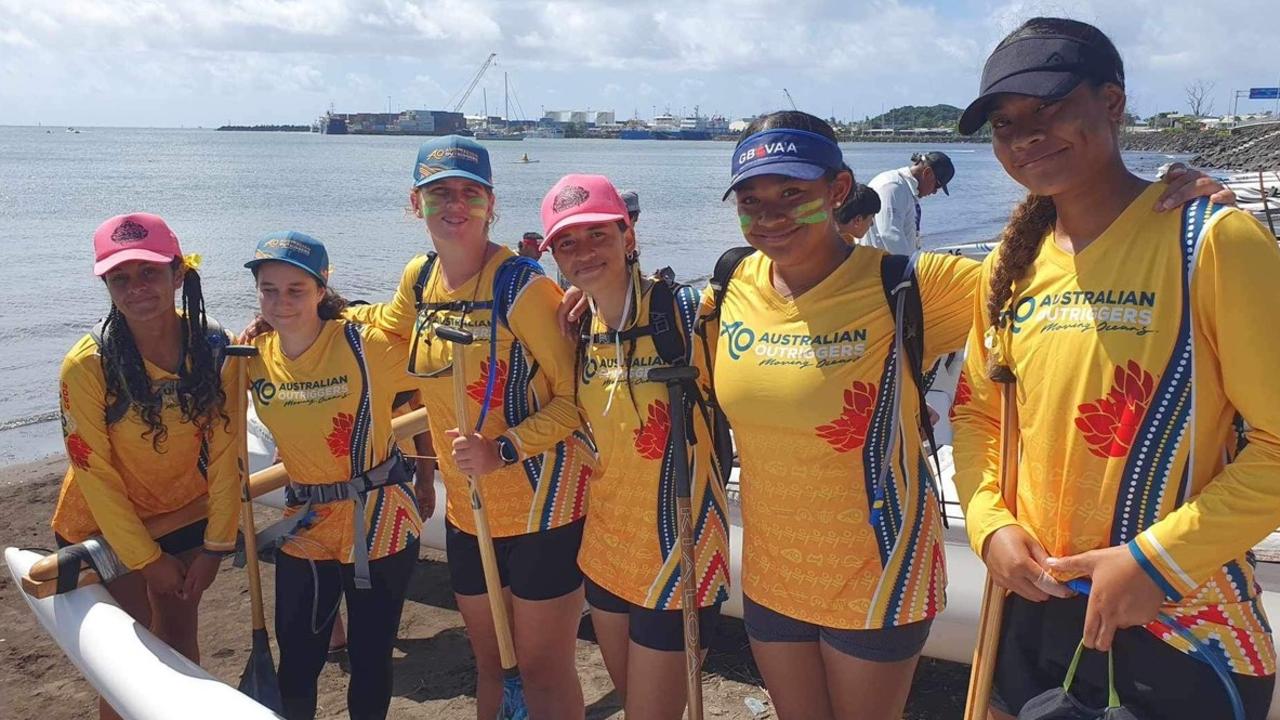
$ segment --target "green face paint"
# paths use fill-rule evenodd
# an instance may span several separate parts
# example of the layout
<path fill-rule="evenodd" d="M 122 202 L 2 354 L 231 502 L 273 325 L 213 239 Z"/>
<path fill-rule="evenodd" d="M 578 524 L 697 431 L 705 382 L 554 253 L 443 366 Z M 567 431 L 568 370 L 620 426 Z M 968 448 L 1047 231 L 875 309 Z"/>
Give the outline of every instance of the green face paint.
<path fill-rule="evenodd" d="M 753 221 L 753 219 L 750 215 L 740 214 L 739 216 L 740 226 L 744 232 L 749 228 Z"/>
<path fill-rule="evenodd" d="M 471 209 L 469 213 L 471 216 L 481 219 L 487 219 L 488 215 L 488 201 L 487 197 L 478 196 L 469 198 L 467 202 Z"/>
<path fill-rule="evenodd" d="M 829 219 L 829 215 L 825 210 L 821 210 L 823 200 L 820 198 L 802 204 L 796 207 L 791 213 L 791 217 L 799 224 L 817 224 L 825 222 Z"/>

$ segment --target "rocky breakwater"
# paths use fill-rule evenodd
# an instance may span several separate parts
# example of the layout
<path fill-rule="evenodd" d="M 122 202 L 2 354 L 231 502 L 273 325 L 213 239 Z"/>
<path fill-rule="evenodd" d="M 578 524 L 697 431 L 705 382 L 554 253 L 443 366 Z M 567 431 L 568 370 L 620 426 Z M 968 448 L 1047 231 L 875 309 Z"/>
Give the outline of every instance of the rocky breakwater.
<path fill-rule="evenodd" d="M 1247 171 L 1280 169 L 1280 123 L 1243 128 L 1235 131 L 1204 131 L 1174 130 L 1146 133 L 1124 133 L 1122 143 L 1126 150 L 1188 154 L 1192 155 L 1191 164 L 1200 167 Z"/>

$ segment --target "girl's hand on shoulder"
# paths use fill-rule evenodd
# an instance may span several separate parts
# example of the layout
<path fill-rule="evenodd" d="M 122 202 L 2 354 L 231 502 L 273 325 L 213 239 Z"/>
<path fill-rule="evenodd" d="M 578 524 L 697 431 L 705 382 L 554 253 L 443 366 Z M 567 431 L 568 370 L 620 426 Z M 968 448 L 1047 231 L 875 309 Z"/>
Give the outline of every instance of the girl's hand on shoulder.
<path fill-rule="evenodd" d="M 1162 212 L 1177 208 L 1190 201 L 1200 197 L 1208 197 L 1214 203 L 1235 206 L 1237 199 L 1235 193 L 1221 182 L 1197 170 L 1188 168 L 1183 163 L 1174 163 L 1167 166 L 1158 175 L 1167 186 L 1157 202 L 1156 211 Z"/>
<path fill-rule="evenodd" d="M 251 344 L 253 340 L 262 335 L 272 331 L 274 328 L 260 315 L 256 315 L 255 317 L 241 333 L 236 340 L 237 344 Z"/>
<path fill-rule="evenodd" d="M 579 323 L 588 308 L 588 301 L 584 292 L 576 286 L 571 286 L 566 289 L 556 314 L 558 324 L 563 335 L 570 338 L 575 338 Z"/>

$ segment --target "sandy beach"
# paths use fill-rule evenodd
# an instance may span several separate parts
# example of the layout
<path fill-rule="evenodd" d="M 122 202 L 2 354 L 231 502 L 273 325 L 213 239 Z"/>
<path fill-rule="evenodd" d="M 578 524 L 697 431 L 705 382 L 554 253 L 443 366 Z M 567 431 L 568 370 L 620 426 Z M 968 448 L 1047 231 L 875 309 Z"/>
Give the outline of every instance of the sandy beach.
<path fill-rule="evenodd" d="M 454 604 L 442 553 L 425 548 L 410 589 L 395 656 L 395 685 L 390 717 L 470 720 L 475 717 L 472 659 L 462 622 Z M 68 720 L 96 717 L 94 691 L 37 624 L 7 572 L 0 576 L 0 717 L 17 719 Z M 706 717 L 728 720 L 775 718 L 751 656 L 741 621 L 727 617 L 721 624 L 704 672 Z M 0 544 L 46 549 L 53 543 L 48 524 L 65 464 L 63 458 L 0 468 Z M 234 685 L 246 662 L 250 633 L 246 575 L 227 561 L 203 601 L 200 634 L 203 666 L 216 676 Z M 961 716 L 968 667 L 924 659 L 920 664 L 905 717 L 914 720 L 948 720 Z M 593 637 L 589 620 L 584 619 L 579 632 L 577 659 L 590 720 L 623 717 Z M 341 662 L 330 662 L 322 674 L 319 718 L 344 718 L 345 714 L 346 671 Z M 748 698 L 765 703 L 765 712 L 755 715 L 747 705 Z M 269 565 L 264 572 L 264 589 L 269 599 L 273 589 Z"/>

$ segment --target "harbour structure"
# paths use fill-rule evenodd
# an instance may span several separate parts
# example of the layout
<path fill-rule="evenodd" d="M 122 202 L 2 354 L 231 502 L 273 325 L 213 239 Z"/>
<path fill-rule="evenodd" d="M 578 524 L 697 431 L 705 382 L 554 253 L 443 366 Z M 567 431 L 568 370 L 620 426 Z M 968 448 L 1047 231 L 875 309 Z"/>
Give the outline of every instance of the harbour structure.
<path fill-rule="evenodd" d="M 439 110 L 408 110 L 397 113 L 336 113 L 331 110 L 320 117 L 316 124 L 320 132 L 326 134 L 391 135 L 444 135 L 466 131 L 466 122 L 462 113 Z"/>

